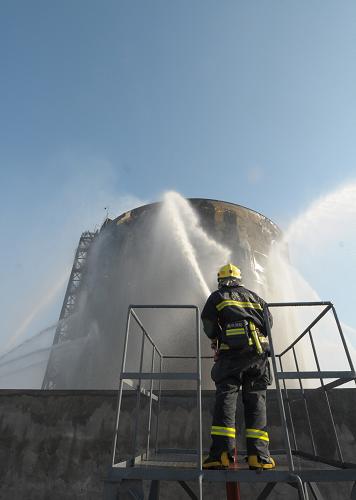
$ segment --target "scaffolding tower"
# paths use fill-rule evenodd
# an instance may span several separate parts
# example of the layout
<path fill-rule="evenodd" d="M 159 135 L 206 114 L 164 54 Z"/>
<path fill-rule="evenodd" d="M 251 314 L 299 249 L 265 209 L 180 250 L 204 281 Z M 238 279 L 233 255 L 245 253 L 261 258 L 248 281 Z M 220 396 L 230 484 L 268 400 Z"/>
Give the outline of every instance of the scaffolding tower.
<path fill-rule="evenodd" d="M 144 500 L 142 480 L 150 481 L 149 500 L 159 500 L 160 481 L 177 481 L 191 499 L 203 500 L 203 482 L 213 482 L 226 483 L 227 499 L 232 500 L 240 499 L 238 483 L 261 483 L 265 485 L 258 495 L 257 500 L 267 499 L 275 488 L 282 482 L 294 487 L 299 500 L 324 500 L 317 483 L 330 482 L 354 482 L 350 499 L 356 500 L 356 464 L 344 460 L 334 416 L 329 397 L 329 392 L 345 383 L 356 380 L 355 370 L 335 308 L 331 302 L 268 303 L 268 308 L 321 306 L 323 310 L 284 351 L 278 354 L 275 351 L 266 307 L 264 313 L 270 345 L 272 366 L 275 379 L 282 437 L 284 445 L 283 449 L 270 450 L 277 458 L 278 468 L 261 472 L 249 470 L 246 465 L 234 465 L 228 470 L 203 470 L 201 375 L 200 320 L 199 308 L 192 305 L 181 306 L 155 305 L 130 305 L 128 312 L 118 395 L 115 431 L 112 450 L 112 463 L 105 481 L 104 496 L 106 500 L 121 498 L 120 491 L 127 491 L 131 497 Z M 160 420 L 161 384 L 163 380 L 192 380 L 196 385 L 196 412 L 197 424 L 196 449 L 159 448 L 158 441 Z M 196 353 L 190 356 L 164 354 L 145 328 L 136 311 L 143 309 L 191 309 L 195 314 Z M 350 369 L 343 371 L 322 371 L 320 365 L 317 346 L 313 336 L 313 328 L 329 311 L 333 316 L 345 355 Z M 304 382 L 305 379 L 320 380 L 320 387 L 307 390 L 323 393 L 328 411 L 322 418 L 329 419 L 337 451 L 338 458 L 318 454 Z M 121 409 L 124 384 L 136 391 L 136 416 L 129 459 L 121 460 L 119 434 Z M 299 446 L 292 409 L 292 400 L 286 384 L 288 380 L 298 381 L 300 398 L 304 405 L 308 431 L 313 452 L 307 452 Z M 127 371 L 127 351 L 132 322 L 136 324 L 136 330 L 142 334 L 139 356 L 139 369 L 136 373 Z M 316 367 L 315 371 L 301 371 L 296 346 L 306 338 L 310 343 Z M 139 450 L 138 441 L 140 401 L 142 397 L 148 398 L 147 438 L 145 447 Z M 165 359 L 196 359 L 196 369 L 191 372 L 169 372 L 165 370 Z M 295 364 L 295 371 L 283 371 L 283 361 L 288 353 L 292 353 Z M 156 404 L 156 431 L 153 437 L 153 404 Z M 148 360 L 149 370 L 144 371 L 144 358 L 147 354 L 149 344 Z M 187 481 L 197 483 L 197 495 L 188 484 Z M 143 381 L 149 381 L 149 389 L 143 387 Z M 158 388 L 154 389 L 154 381 L 158 381 Z M 331 378 L 332 382 L 324 383 Z"/>
<path fill-rule="evenodd" d="M 75 311 L 78 303 L 78 298 L 80 294 L 86 269 L 89 250 L 92 244 L 94 239 L 98 233 L 86 231 L 82 233 L 76 252 L 64 299 L 54 337 L 53 342 L 53 347 L 68 340 L 68 320 Z M 45 374 L 42 385 L 42 389 L 56 389 L 56 381 L 54 375 L 56 371 L 53 366 L 53 357 L 51 352 L 49 357 Z"/>

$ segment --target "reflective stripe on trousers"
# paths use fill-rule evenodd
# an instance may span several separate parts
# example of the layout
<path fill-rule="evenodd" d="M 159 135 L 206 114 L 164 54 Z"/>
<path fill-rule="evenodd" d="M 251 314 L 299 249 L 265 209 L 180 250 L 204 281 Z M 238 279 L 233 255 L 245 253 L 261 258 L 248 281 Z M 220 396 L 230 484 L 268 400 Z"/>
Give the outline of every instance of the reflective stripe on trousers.
<path fill-rule="evenodd" d="M 268 432 L 257 429 L 246 428 L 245 433 L 246 438 L 254 439 L 258 439 L 269 442 L 269 437 Z"/>
<path fill-rule="evenodd" d="M 213 425 L 211 428 L 211 436 L 222 436 L 230 438 L 235 439 L 236 435 L 236 429 L 231 427 L 215 426 Z"/>

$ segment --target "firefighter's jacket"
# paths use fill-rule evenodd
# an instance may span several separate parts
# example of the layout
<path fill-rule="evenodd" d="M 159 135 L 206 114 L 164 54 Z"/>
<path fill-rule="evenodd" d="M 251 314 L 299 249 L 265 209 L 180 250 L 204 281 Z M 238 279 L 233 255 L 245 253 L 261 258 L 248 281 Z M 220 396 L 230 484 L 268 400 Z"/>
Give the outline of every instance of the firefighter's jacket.
<path fill-rule="evenodd" d="M 267 336 L 267 332 L 265 326 L 263 311 L 267 306 L 264 300 L 254 292 L 241 285 L 236 286 L 224 286 L 213 292 L 209 297 L 203 309 L 201 316 L 205 333 L 212 340 L 216 339 L 221 342 L 223 332 L 229 331 L 233 332 L 239 330 L 233 326 L 244 320 L 248 322 L 252 321 L 262 335 Z M 272 316 L 268 310 L 270 325 L 272 327 Z"/>

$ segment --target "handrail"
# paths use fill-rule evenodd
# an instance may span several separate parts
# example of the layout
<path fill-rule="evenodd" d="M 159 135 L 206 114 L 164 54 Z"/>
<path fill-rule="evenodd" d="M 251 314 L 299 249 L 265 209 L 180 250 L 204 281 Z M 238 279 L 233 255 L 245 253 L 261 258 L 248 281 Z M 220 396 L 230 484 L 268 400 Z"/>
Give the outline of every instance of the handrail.
<path fill-rule="evenodd" d="M 123 389 L 123 385 L 127 380 L 131 381 L 131 386 L 133 380 L 138 380 L 136 410 L 136 418 L 132 458 L 126 462 L 127 466 L 133 465 L 135 462 L 134 458 L 136 455 L 138 427 L 138 416 L 140 405 L 140 401 L 141 393 L 150 397 L 146 451 L 145 457 L 149 457 L 150 443 L 153 391 L 153 380 L 159 380 L 158 396 L 155 398 L 158 403 L 155 450 L 157 447 L 158 423 L 160 407 L 161 391 L 161 380 L 195 380 L 197 384 L 197 404 L 199 427 L 197 437 L 197 470 L 202 472 L 202 415 L 201 392 L 201 359 L 211 359 L 213 356 L 201 356 L 200 343 L 200 313 L 199 308 L 195 305 L 166 305 L 151 305 L 147 304 L 143 305 L 138 305 L 134 304 L 129 306 L 126 325 L 126 329 L 120 378 L 116 418 L 115 432 L 112 451 L 112 467 L 115 467 L 115 458 L 117 454 L 117 448 L 121 406 Z M 135 309 L 187 309 L 195 311 L 196 335 L 196 355 L 165 354 L 159 349 L 157 344 L 153 339 L 144 326 Z M 140 369 L 136 372 L 127 372 L 125 368 L 130 330 L 130 320 L 132 317 L 142 332 L 142 338 L 140 354 Z M 196 359 L 197 363 L 197 367 L 195 372 L 163 372 L 163 366 L 162 361 L 165 359 Z M 151 371 L 143 372 L 144 347 L 145 348 L 144 338 L 150 342 L 153 352 L 151 360 Z M 149 391 L 142 390 L 141 384 L 143 380 L 151 380 L 151 386 Z M 156 351 L 160 359 L 159 366 L 159 371 L 155 373 L 154 354 Z M 201 477 L 200 479 L 200 490 L 201 488 Z"/>
<path fill-rule="evenodd" d="M 329 305 L 320 313 L 316 319 L 312 321 L 308 327 L 302 332 L 292 344 L 281 353 L 277 356 L 282 356 L 296 345 L 311 329 L 315 324 L 319 322 L 322 317 L 324 317 L 327 312 L 332 308 L 332 304 L 330 305 Z"/>
<path fill-rule="evenodd" d="M 267 303 L 268 307 L 289 307 L 320 306 L 324 305 L 327 306 L 332 306 L 332 302 L 328 301 L 321 301 L 301 302 L 295 301 L 293 302 L 275 302 Z"/>
<path fill-rule="evenodd" d="M 142 323 L 138 317 L 133 309 L 131 309 L 131 313 L 137 323 L 140 327 L 145 336 L 150 342 L 153 347 L 155 347 L 156 350 L 161 357 L 162 355 L 160 351 L 155 344 L 153 340 L 148 333 L 144 327 Z M 129 308 L 133 307 L 134 306 L 129 306 Z"/>
<path fill-rule="evenodd" d="M 344 461 L 339 438 L 331 406 L 328 395 L 328 391 L 343 384 L 352 380 L 356 381 L 356 376 L 353 363 L 343 333 L 342 329 L 332 302 L 326 301 L 318 302 L 300 302 L 278 303 L 269 303 L 264 309 L 264 316 L 267 327 L 267 333 L 270 341 L 271 349 L 272 361 L 276 383 L 277 395 L 284 432 L 284 440 L 288 458 L 289 468 L 292 473 L 294 469 L 293 456 L 294 452 L 292 452 L 289 439 L 288 427 L 281 387 L 279 381 L 283 380 L 284 389 L 295 450 L 300 454 L 305 452 L 298 450 L 295 432 L 292 412 L 286 384 L 285 380 L 297 379 L 302 393 L 308 425 L 310 438 L 313 451 L 312 455 L 315 459 L 320 458 L 317 452 L 307 400 L 303 385 L 302 380 L 307 379 L 320 379 L 321 386 L 317 390 L 322 390 L 324 393 L 337 451 L 339 457 L 338 466 L 343 467 Z M 317 316 L 288 347 L 278 354 L 274 352 L 273 342 L 268 314 L 268 308 L 279 307 L 321 306 L 326 306 Z M 315 344 L 312 333 L 312 329 L 331 309 L 334 318 L 350 368 L 350 371 L 322 371 L 319 361 Z M 301 371 L 299 367 L 295 346 L 308 334 L 317 369 L 313 371 Z M 282 357 L 291 350 L 293 351 L 294 362 L 296 367 L 296 371 L 284 371 L 282 363 Z M 323 383 L 325 379 L 333 379 L 334 377 L 336 380 L 327 384 Z M 280 365 L 280 371 L 277 370 L 276 358 L 278 358 Z"/>
<path fill-rule="evenodd" d="M 131 305 L 128 311 L 118 402 L 117 424 L 114 438 L 112 470 L 115 477 L 126 478 L 137 477 L 158 481 L 162 479 L 180 481 L 199 480 L 199 494 L 197 498 L 202 499 L 202 480 L 213 481 L 226 481 L 226 471 L 202 471 L 202 419 L 201 396 L 201 363 L 203 359 L 212 359 L 213 356 L 202 356 L 200 350 L 200 322 L 199 309 L 193 305 Z M 277 397 L 281 422 L 281 429 L 284 439 L 284 450 L 278 452 L 287 456 L 288 470 L 265 471 L 262 477 L 250 471 L 228 471 L 229 481 L 266 482 L 274 483 L 280 481 L 286 481 L 297 486 L 300 499 L 305 497 L 302 483 L 318 480 L 328 481 L 329 470 L 300 470 L 293 462 L 298 457 L 304 457 L 309 460 L 332 465 L 336 470 L 332 471 L 334 481 L 354 480 L 356 476 L 355 464 L 350 464 L 344 461 L 339 439 L 328 395 L 328 391 L 351 380 L 356 380 L 356 376 L 351 357 L 333 305 L 327 301 L 309 302 L 269 303 L 268 308 L 324 306 L 324 308 L 302 333 L 285 349 L 279 354 L 275 353 L 269 320 L 267 306 L 263 311 L 267 333 L 270 343 L 272 364 L 275 377 Z M 131 467 L 143 460 L 148 460 L 150 448 L 152 405 L 153 398 L 157 403 L 155 452 L 164 451 L 158 449 L 158 421 L 160 412 L 161 392 L 161 381 L 165 380 L 195 380 L 197 384 L 197 406 L 199 417 L 199 431 L 197 437 L 197 462 L 194 470 L 179 470 L 153 468 L 149 471 L 149 466 L 141 468 Z M 134 309 L 170 309 L 185 308 L 195 310 L 197 342 L 195 355 L 167 354 L 158 350 L 156 343 L 147 331 Z M 150 398 L 146 452 L 136 455 L 136 440 L 131 459 L 115 464 L 115 458 L 123 384 L 127 378 L 131 378 L 130 385 L 134 385 L 133 380 L 138 380 L 137 399 L 142 393 Z M 350 371 L 321 371 L 317 350 L 318 344 L 314 342 L 312 329 L 331 309 L 350 365 Z M 304 378 L 320 379 L 321 387 L 316 389 L 324 392 L 331 424 L 335 441 L 338 459 L 319 455 L 318 444 L 314 437 L 316 423 L 309 405 L 309 392 L 302 387 Z M 286 382 L 293 379 L 298 380 L 304 404 L 313 454 L 303 451 L 299 446 L 291 403 Z M 125 367 L 131 317 L 135 320 L 141 330 L 135 328 L 135 333 L 142 334 L 141 352 L 137 351 L 141 359 L 139 371 L 134 372 L 125 371 Z M 302 371 L 304 367 L 298 361 L 296 345 L 308 334 L 318 370 L 312 371 Z M 197 365 L 197 372 L 173 372 L 163 369 L 163 360 L 196 359 Z M 143 370 L 143 353 L 146 337 L 152 348 L 151 369 Z M 292 350 L 296 371 L 284 371 L 282 362 L 286 353 Z M 195 450 L 179 450 L 167 448 L 164 452 L 189 453 L 193 454 Z M 141 384 L 143 380 L 151 380 L 150 390 L 145 390 Z M 158 380 L 158 390 L 153 394 L 153 380 Z M 154 361 L 156 352 L 159 358 L 159 366 L 157 370 Z M 324 379 L 337 378 L 335 381 L 325 384 Z M 269 490 L 265 488 L 261 494 L 267 494 Z"/>

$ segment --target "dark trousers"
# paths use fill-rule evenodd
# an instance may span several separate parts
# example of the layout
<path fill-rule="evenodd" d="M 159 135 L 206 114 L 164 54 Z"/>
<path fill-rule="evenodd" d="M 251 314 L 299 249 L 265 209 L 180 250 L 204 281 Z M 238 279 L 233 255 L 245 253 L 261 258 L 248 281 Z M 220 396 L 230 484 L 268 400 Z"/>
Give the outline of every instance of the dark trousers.
<path fill-rule="evenodd" d="M 228 352 L 222 354 L 212 369 L 212 377 L 216 385 L 216 396 L 213 420 L 211 430 L 212 443 L 210 454 L 218 458 L 223 450 L 232 453 L 235 446 L 236 426 L 235 422 L 237 398 L 240 387 L 242 386 L 242 396 L 243 400 L 246 432 L 246 443 L 248 455 L 256 455 L 266 459 L 269 455 L 269 438 L 267 430 L 266 405 L 266 387 L 271 384 L 271 377 L 267 355 L 259 356 L 253 352 L 241 353 Z"/>

